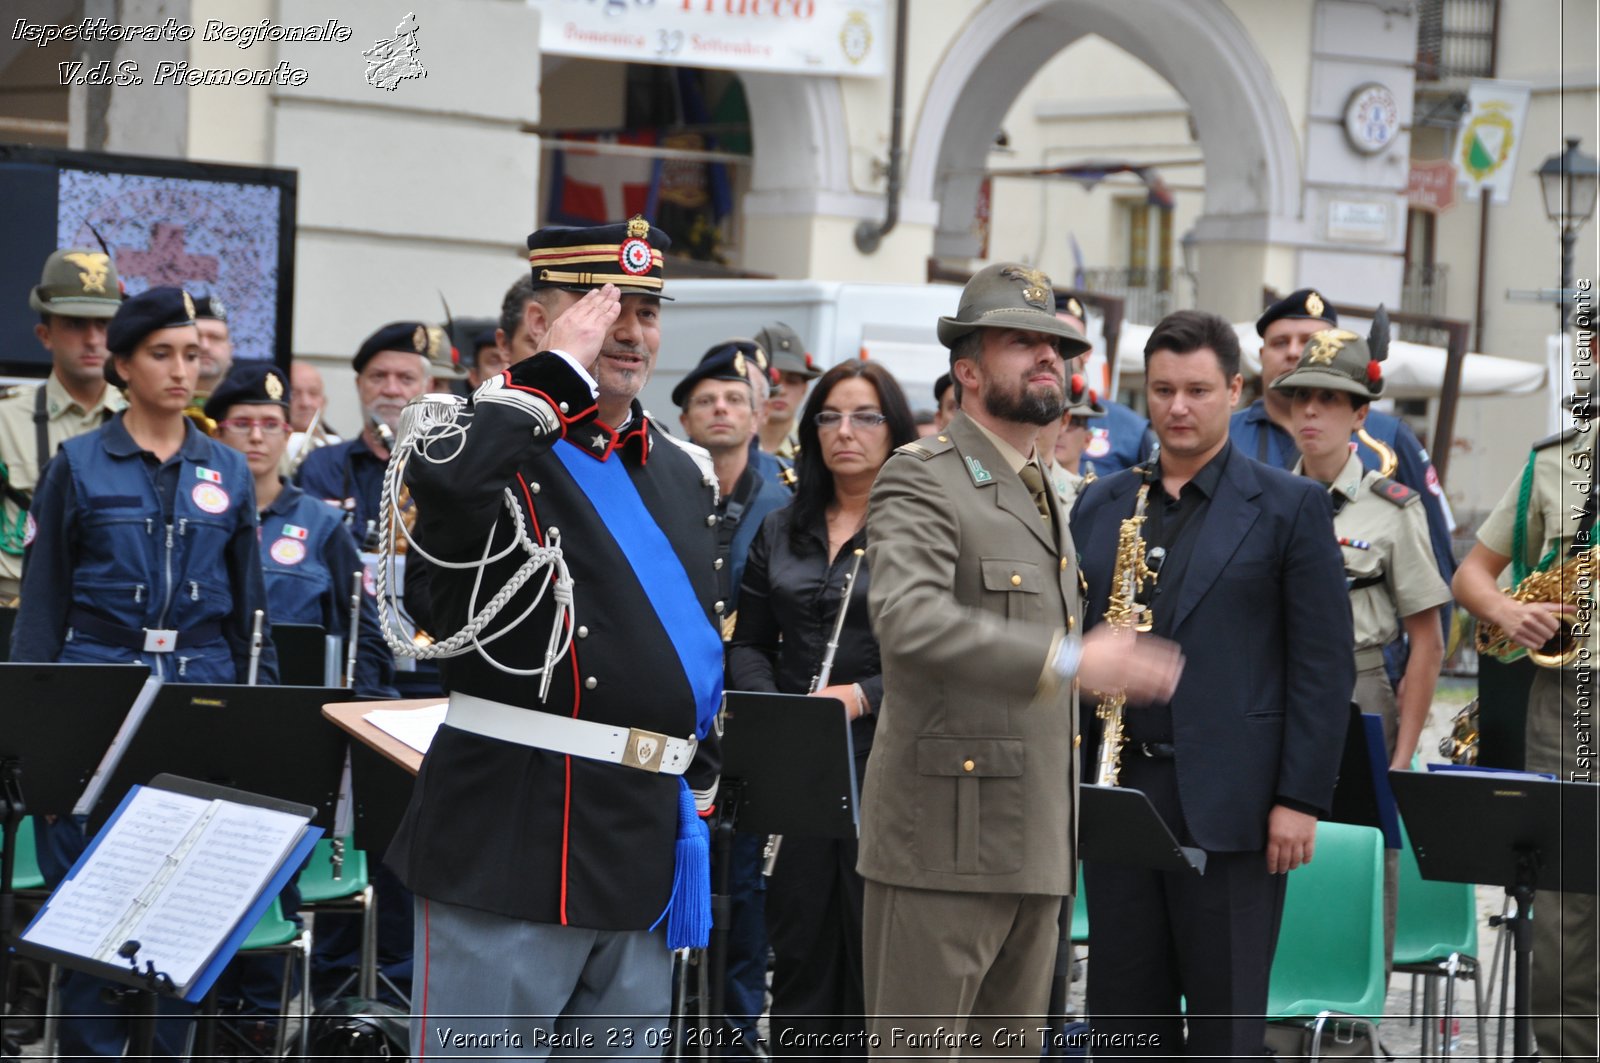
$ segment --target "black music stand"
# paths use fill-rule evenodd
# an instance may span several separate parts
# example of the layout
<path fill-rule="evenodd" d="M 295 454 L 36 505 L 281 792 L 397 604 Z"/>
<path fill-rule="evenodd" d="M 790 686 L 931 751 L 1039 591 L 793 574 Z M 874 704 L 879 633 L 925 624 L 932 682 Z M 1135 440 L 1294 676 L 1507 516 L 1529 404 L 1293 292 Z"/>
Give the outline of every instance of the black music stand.
<path fill-rule="evenodd" d="M 351 769 L 351 786 L 354 802 L 352 835 L 354 847 L 367 851 L 369 860 L 381 861 L 401 823 L 410 800 L 416 777 L 406 769 L 363 742 L 349 742 Z"/>
<path fill-rule="evenodd" d="M 1350 720 L 1328 821 L 1377 828 L 1383 834 L 1386 848 L 1398 850 L 1401 845 L 1400 825 L 1393 792 L 1389 783 L 1389 758 L 1379 715 L 1362 713 L 1353 702 L 1350 707 Z"/>
<path fill-rule="evenodd" d="M 272 623 L 270 637 L 277 654 L 280 686 L 328 687 L 336 685 L 339 672 L 329 673 L 331 642 L 338 643 L 337 638 L 331 639 L 321 625 Z"/>
<path fill-rule="evenodd" d="M 731 914 L 729 876 L 735 830 L 780 837 L 855 838 L 858 832 L 858 797 L 848 711 L 838 699 L 785 694 L 730 691 L 725 696 L 721 745 L 722 769 L 718 793 L 719 814 L 713 829 L 713 849 L 720 879 L 713 884 L 713 930 L 707 961 L 709 984 L 707 1015 L 723 1016 L 728 925 Z"/>
<path fill-rule="evenodd" d="M 316 808 L 313 824 L 331 832 L 344 763 L 346 735 L 323 722 L 322 705 L 349 696 L 347 691 L 327 688 L 182 684 L 165 684 L 112 778 L 109 793 L 122 793 L 162 771 Z M 90 813 L 91 826 L 97 830 L 112 810 L 105 801 Z"/>
<path fill-rule="evenodd" d="M 0 607 L 0 662 L 9 662 L 10 644 L 18 612 L 16 607 Z"/>
<path fill-rule="evenodd" d="M 1565 783 L 1519 772 L 1455 770 L 1430 772 L 1391 771 L 1391 780 L 1424 879 L 1504 886 L 1517 905 L 1509 921 L 1515 954 L 1514 1056 L 1518 1059 L 1533 1060 L 1530 1019 L 1531 929 L 1528 912 L 1536 890 L 1591 894 L 1600 892 L 1596 871 L 1596 832 L 1600 822 L 1600 786 L 1587 783 Z M 1472 830 L 1461 830 L 1463 822 L 1472 824 Z"/>
<path fill-rule="evenodd" d="M 0 713 L 0 827 L 4 827 L 0 858 L 0 987 L 8 987 L 15 922 L 14 866 L 17 829 L 28 814 L 70 816 L 151 673 L 139 664 L 30 664 L 0 663 L 0 689 L 7 690 L 6 710 Z"/>

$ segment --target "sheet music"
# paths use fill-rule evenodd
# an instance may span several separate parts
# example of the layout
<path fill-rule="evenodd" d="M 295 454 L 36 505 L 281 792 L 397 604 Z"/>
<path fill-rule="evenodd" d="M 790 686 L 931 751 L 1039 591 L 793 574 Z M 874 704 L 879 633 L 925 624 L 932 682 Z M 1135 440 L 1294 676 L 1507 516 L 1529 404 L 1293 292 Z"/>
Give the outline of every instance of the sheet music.
<path fill-rule="evenodd" d="M 31 928 L 23 936 L 28 942 L 98 959 L 101 945 L 128 916 L 130 905 L 163 869 L 168 856 L 206 812 L 210 803 L 206 800 L 145 787 L 140 789 L 108 830 L 83 867 L 58 890 Z"/>
<path fill-rule="evenodd" d="M 137 958 L 141 971 L 148 960 L 183 989 L 204 969 L 299 838 L 308 821 L 297 815 L 226 801 L 215 801 L 142 786 L 104 832 L 86 862 L 56 893 L 23 938 L 31 943 L 122 966 L 117 950 L 129 938 L 141 942 Z"/>
<path fill-rule="evenodd" d="M 412 710 L 375 710 L 364 715 L 364 719 L 419 753 L 426 754 L 438 727 L 444 722 L 449 703 L 434 705 Z"/>

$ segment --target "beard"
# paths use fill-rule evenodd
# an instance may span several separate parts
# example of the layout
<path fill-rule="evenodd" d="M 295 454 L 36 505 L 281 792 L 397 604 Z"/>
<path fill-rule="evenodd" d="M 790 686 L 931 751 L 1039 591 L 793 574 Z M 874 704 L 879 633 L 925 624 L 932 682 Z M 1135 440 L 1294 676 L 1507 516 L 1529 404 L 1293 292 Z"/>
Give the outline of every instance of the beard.
<path fill-rule="evenodd" d="M 384 424 L 393 432 L 398 430 L 400 419 L 406 403 L 401 401 L 382 399 L 370 404 L 364 404 L 362 408 L 366 424 L 371 425 L 374 420 L 380 421 Z"/>
<path fill-rule="evenodd" d="M 1062 417 L 1065 408 L 1063 393 L 1059 390 L 1034 390 L 1024 386 L 1016 393 L 1003 393 L 994 389 L 987 390 L 983 397 L 984 410 L 991 416 L 1002 420 L 1044 427 Z"/>

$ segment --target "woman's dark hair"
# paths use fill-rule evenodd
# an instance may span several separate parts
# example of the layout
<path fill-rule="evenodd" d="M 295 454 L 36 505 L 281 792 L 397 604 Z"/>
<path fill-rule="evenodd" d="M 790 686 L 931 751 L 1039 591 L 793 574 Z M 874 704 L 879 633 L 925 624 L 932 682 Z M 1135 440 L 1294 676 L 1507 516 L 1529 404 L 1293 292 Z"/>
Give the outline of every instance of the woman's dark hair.
<path fill-rule="evenodd" d="M 797 481 L 790 528 L 791 546 L 799 552 L 806 548 L 805 530 L 824 522 L 827 506 L 834 500 L 834 485 L 832 475 L 822 458 L 815 417 L 822 409 L 833 389 L 842 381 L 854 378 L 865 378 L 877 392 L 879 409 L 886 418 L 890 451 L 918 438 L 915 421 L 901 387 L 889 371 L 876 362 L 852 360 L 837 364 L 824 372 L 811 390 L 797 425 L 799 449 L 796 465 Z"/>

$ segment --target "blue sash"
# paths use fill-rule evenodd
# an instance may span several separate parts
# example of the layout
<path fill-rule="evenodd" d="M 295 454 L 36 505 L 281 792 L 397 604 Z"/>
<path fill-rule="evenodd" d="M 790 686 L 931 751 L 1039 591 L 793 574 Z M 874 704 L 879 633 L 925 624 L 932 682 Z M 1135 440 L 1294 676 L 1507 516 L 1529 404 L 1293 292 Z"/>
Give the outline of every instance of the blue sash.
<path fill-rule="evenodd" d="M 705 738 L 720 707 L 723 690 L 723 646 L 719 634 L 706 617 L 693 586 L 675 550 L 642 501 L 621 458 L 600 462 L 563 439 L 554 446 L 554 453 L 579 486 L 622 551 L 677 654 L 696 701 L 696 735 Z"/>

